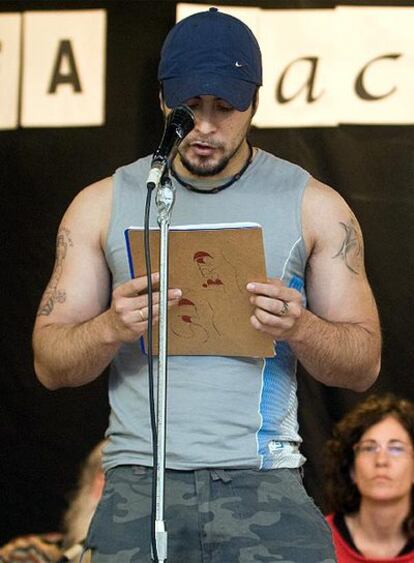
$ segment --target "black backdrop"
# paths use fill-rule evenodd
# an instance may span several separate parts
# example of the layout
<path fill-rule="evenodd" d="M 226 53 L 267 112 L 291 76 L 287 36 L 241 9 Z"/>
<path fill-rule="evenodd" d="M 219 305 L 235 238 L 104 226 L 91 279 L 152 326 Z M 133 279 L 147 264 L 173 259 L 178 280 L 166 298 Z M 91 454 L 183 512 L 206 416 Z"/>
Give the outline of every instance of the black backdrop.
<path fill-rule="evenodd" d="M 66 501 L 66 492 L 74 485 L 80 460 L 103 434 L 108 416 L 105 375 L 87 387 L 49 392 L 38 383 L 33 373 L 30 337 L 37 306 L 53 267 L 55 234 L 61 217 L 68 204 L 82 187 L 113 172 L 115 168 L 155 149 L 162 130 L 162 122 L 157 100 L 156 66 L 162 40 L 175 20 L 175 1 L 29 1 L 0 2 L 0 12 L 45 9 L 105 8 L 108 14 L 106 112 L 106 124 L 102 127 L 27 129 L 0 131 L 0 196 L 2 201 L 1 242 L 1 262 L 3 319 L 0 388 L 0 544 L 16 534 L 57 529 Z M 306 167 L 315 177 L 337 188 L 357 214 L 365 235 L 368 274 L 380 308 L 384 338 L 383 367 L 374 391 L 392 391 L 413 399 L 412 370 L 413 308 L 413 198 L 414 128 L 410 126 L 343 126 L 334 128 L 314 128 L 251 130 L 252 143 Z M 333 422 L 339 419 L 349 407 L 366 395 L 321 386 L 299 371 L 300 422 L 307 459 L 305 479 L 308 489 L 322 506 L 321 479 L 322 445 L 330 433 Z M 289 8 L 332 7 L 334 2 L 290 1 Z M 238 5 L 253 5 L 268 8 L 287 7 L 285 1 L 249 2 L 239 0 Z M 414 6 L 414 2 L 355 2 L 349 4 Z M 237 2 L 215 2 L 220 5 Z"/>

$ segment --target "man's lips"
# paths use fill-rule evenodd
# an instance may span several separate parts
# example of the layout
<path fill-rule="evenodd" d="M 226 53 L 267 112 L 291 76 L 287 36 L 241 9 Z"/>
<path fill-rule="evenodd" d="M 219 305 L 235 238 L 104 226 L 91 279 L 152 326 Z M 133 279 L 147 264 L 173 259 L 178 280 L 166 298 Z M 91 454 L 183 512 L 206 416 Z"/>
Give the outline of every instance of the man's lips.
<path fill-rule="evenodd" d="M 194 153 L 200 156 L 210 156 L 213 154 L 216 149 L 216 147 L 207 144 L 194 142 L 190 146 Z"/>

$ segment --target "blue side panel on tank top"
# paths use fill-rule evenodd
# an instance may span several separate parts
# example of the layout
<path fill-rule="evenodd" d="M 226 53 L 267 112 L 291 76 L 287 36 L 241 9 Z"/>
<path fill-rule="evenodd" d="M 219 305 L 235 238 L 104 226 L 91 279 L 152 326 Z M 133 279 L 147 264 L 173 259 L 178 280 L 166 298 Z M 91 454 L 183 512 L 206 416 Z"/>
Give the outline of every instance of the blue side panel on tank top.
<path fill-rule="evenodd" d="M 273 460 L 268 448 L 268 443 L 281 433 L 280 423 L 285 417 L 288 407 L 286 400 L 291 383 L 289 374 L 293 373 L 295 369 L 295 357 L 288 344 L 283 341 L 278 341 L 276 347 L 276 356 L 271 358 L 266 358 L 263 373 L 263 385 L 260 406 L 260 412 L 262 419 L 262 424 L 258 433 L 258 452 L 262 459 L 262 470 L 271 469 Z M 304 286 L 303 279 L 298 276 L 293 275 L 288 285 L 289 288 L 293 288 L 302 293 Z"/>

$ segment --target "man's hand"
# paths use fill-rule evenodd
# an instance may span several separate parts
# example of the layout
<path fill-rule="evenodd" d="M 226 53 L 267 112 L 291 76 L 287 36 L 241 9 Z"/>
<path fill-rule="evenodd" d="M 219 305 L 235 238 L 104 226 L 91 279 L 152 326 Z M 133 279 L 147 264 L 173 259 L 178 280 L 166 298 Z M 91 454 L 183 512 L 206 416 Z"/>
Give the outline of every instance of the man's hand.
<path fill-rule="evenodd" d="M 285 340 L 294 335 L 299 327 L 304 309 L 302 305 L 302 298 L 300 293 L 294 289 L 286 287 L 280 279 L 273 278 L 266 283 L 250 282 L 247 286 L 247 290 L 251 293 L 250 302 L 256 307 L 254 313 L 251 318 L 251 323 L 256 329 L 269 334 L 273 336 L 275 340 Z"/>
<path fill-rule="evenodd" d="M 110 319 L 112 336 L 113 342 L 133 342 L 143 335 L 147 331 L 148 325 L 148 296 L 147 291 L 148 285 L 146 276 L 135 278 L 119 286 L 113 291 L 110 312 Z M 158 291 L 153 291 L 152 295 L 153 313 L 153 326 L 158 322 L 160 295 Z M 169 289 L 168 294 L 168 307 L 177 304 L 182 294 L 181 290 L 177 289 Z M 159 273 L 153 273 L 151 277 L 153 286 L 157 286 L 159 281 Z"/>

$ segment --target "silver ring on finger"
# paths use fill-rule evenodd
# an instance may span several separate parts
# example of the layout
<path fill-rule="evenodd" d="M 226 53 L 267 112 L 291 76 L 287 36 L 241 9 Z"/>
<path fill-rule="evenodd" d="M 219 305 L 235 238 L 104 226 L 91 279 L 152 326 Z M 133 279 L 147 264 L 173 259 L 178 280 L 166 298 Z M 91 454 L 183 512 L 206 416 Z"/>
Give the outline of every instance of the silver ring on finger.
<path fill-rule="evenodd" d="M 289 307 L 288 302 L 284 301 L 282 302 L 283 304 L 281 309 L 277 314 L 277 316 L 281 317 L 285 317 L 288 313 L 289 311 Z"/>

